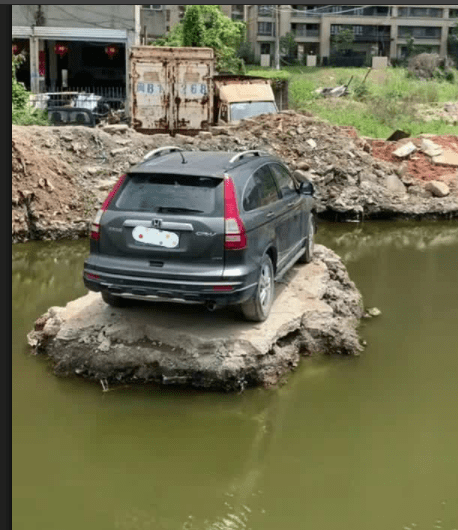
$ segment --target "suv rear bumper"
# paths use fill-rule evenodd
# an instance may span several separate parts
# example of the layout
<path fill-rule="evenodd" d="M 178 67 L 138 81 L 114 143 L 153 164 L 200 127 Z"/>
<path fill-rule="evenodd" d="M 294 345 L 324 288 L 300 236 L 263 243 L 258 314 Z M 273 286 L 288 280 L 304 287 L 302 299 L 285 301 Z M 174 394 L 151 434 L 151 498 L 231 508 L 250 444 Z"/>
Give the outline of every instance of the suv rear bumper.
<path fill-rule="evenodd" d="M 85 265 L 83 277 L 85 288 L 97 292 L 105 291 L 111 294 L 127 298 L 143 300 L 161 301 L 165 300 L 184 303 L 210 304 L 219 307 L 241 303 L 252 297 L 257 286 L 257 281 L 239 281 L 231 282 L 226 280 L 215 282 L 189 281 L 168 281 L 163 279 L 139 277 L 117 274 L 110 274 L 92 269 Z M 257 275 L 251 273 L 249 278 L 253 280 Z"/>

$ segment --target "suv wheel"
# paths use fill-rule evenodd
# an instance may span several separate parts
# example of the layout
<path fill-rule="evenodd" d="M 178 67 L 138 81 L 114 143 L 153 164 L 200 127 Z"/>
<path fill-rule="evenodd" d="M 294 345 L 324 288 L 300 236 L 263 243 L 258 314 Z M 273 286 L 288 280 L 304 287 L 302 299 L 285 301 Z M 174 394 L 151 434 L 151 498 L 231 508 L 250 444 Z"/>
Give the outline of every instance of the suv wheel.
<path fill-rule="evenodd" d="M 105 291 L 102 291 L 101 293 L 103 301 L 107 304 L 113 307 L 125 307 L 127 304 L 127 300 L 121 297 L 116 296 L 109 293 Z"/>
<path fill-rule="evenodd" d="M 299 258 L 299 262 L 304 263 L 309 263 L 312 261 L 314 252 L 314 246 L 315 226 L 315 222 L 313 214 L 310 214 L 307 233 L 307 240 L 305 246 L 305 253 Z"/>
<path fill-rule="evenodd" d="M 244 316 L 247 320 L 260 322 L 266 320 L 269 314 L 274 298 L 275 287 L 274 284 L 274 272 L 272 262 L 269 256 L 265 254 L 262 260 L 259 279 L 255 293 L 251 299 L 241 304 L 241 309 Z"/>

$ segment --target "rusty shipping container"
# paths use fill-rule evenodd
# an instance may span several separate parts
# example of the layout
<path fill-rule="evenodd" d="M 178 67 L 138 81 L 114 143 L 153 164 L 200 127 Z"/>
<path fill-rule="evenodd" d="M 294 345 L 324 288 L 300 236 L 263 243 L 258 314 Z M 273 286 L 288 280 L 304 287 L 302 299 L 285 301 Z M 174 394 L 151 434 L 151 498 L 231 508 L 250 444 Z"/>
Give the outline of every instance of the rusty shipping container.
<path fill-rule="evenodd" d="M 131 48 L 130 59 L 130 68 L 131 114 L 133 127 L 140 132 L 149 133 L 165 132 L 173 134 L 178 133 L 192 134 L 208 128 L 213 118 L 213 79 L 215 61 L 213 49 L 209 48 L 135 46 Z"/>

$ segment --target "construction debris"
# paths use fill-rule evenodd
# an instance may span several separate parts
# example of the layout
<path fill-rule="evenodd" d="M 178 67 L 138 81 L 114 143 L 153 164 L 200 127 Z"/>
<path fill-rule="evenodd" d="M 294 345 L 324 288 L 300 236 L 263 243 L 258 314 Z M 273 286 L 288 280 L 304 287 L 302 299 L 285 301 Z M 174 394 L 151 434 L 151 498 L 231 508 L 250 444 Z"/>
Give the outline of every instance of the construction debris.
<path fill-rule="evenodd" d="M 401 158 L 405 158 L 417 150 L 417 147 L 411 142 L 408 143 L 403 145 L 397 149 L 393 153 L 396 157 Z"/>
<path fill-rule="evenodd" d="M 360 220 L 372 218 L 397 218 L 458 217 L 457 176 L 446 163 L 453 162 L 452 154 L 458 158 L 458 139 L 455 135 L 431 136 L 426 138 L 443 149 L 444 163 L 439 163 L 421 150 L 422 137 L 410 140 L 416 148 L 415 156 L 401 158 L 393 155 L 406 141 L 390 142 L 359 137 L 355 128 L 336 126 L 315 117 L 309 113 L 290 111 L 276 115 L 264 115 L 227 127 L 215 127 L 194 137 L 179 135 L 172 137 L 166 134 L 144 135 L 123 124 L 108 125 L 103 128 L 12 126 L 12 161 L 13 243 L 30 239 L 54 239 L 86 235 L 92 219 L 105 198 L 109 187 L 121 174 L 140 161 L 149 150 L 166 145 L 177 145 L 189 150 L 208 150 L 239 151 L 259 149 L 278 156 L 299 174 L 298 179 L 313 181 L 316 192 L 316 207 L 320 216 L 341 220 Z M 448 196 L 439 200 L 424 188 L 425 181 L 445 179 L 450 191 Z"/>
<path fill-rule="evenodd" d="M 431 157 L 439 156 L 443 153 L 443 149 L 437 144 L 425 138 L 423 138 L 421 144 L 421 150 L 426 154 Z"/>
<path fill-rule="evenodd" d="M 425 188 L 426 190 L 431 192 L 433 196 L 438 197 L 443 197 L 447 196 L 450 192 L 449 188 L 445 183 L 436 181 L 431 181 L 426 184 Z"/>

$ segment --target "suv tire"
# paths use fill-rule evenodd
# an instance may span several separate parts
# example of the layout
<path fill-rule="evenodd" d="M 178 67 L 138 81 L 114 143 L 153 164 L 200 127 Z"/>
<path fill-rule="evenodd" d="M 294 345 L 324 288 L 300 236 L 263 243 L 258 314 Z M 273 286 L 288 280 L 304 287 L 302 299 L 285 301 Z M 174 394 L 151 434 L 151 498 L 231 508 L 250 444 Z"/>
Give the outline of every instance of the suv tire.
<path fill-rule="evenodd" d="M 301 263 L 309 263 L 313 260 L 314 248 L 315 224 L 315 220 L 313 214 L 310 214 L 308 225 L 307 236 L 307 240 L 305 246 L 305 253 L 297 260 Z"/>
<path fill-rule="evenodd" d="M 107 304 L 113 307 L 125 307 L 127 304 L 127 300 L 121 297 L 116 296 L 109 293 L 105 291 L 102 291 L 101 293 L 103 301 Z"/>
<path fill-rule="evenodd" d="M 274 271 L 271 259 L 267 254 L 265 254 L 261 263 L 258 285 L 252 298 L 241 304 L 241 309 L 245 319 L 252 321 L 261 322 L 266 320 L 270 312 L 274 299 L 275 288 L 274 283 Z"/>

